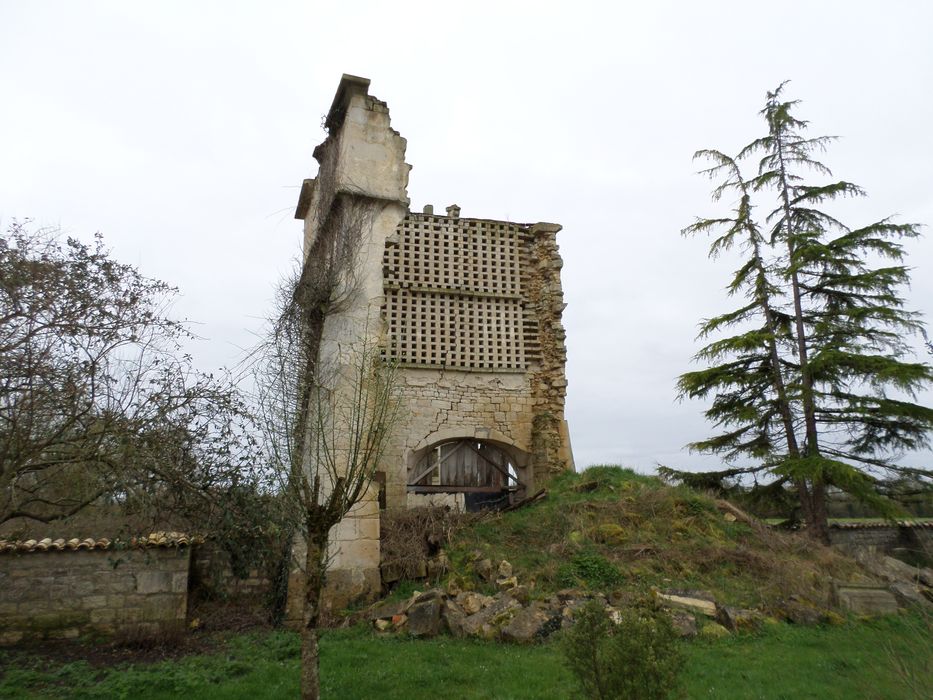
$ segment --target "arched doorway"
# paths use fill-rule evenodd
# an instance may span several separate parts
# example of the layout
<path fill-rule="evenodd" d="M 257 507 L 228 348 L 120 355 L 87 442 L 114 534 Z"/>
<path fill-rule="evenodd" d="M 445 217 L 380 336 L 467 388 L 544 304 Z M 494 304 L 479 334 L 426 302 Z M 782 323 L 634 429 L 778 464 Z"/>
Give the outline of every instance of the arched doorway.
<path fill-rule="evenodd" d="M 516 493 L 524 489 L 525 485 L 519 477 L 519 471 L 512 456 L 504 449 L 492 443 L 474 438 L 463 438 L 439 443 L 426 450 L 410 474 L 408 492 L 424 494 L 435 493 L 463 493 L 467 511 L 499 507 L 509 504 Z"/>

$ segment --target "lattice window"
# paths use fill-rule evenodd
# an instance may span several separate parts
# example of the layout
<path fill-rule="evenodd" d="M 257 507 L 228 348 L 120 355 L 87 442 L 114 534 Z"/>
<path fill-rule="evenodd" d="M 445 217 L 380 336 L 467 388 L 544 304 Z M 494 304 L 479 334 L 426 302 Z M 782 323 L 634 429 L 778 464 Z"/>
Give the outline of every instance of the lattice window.
<path fill-rule="evenodd" d="M 523 371 L 528 361 L 537 355 L 537 321 L 527 307 L 523 294 L 528 257 L 527 229 L 517 224 L 469 219 L 457 219 L 413 214 L 398 226 L 397 239 L 387 243 L 384 259 L 385 315 L 389 331 L 386 355 L 402 363 L 423 366 L 440 366 L 477 370 Z"/>

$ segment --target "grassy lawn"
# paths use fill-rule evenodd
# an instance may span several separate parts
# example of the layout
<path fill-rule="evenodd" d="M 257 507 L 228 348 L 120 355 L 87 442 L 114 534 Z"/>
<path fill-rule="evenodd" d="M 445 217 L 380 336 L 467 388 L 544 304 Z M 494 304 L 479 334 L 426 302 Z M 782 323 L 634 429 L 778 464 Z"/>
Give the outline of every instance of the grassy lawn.
<path fill-rule="evenodd" d="M 889 647 L 914 666 L 914 672 L 930 674 L 930 629 L 917 617 L 903 616 L 831 627 L 800 628 L 782 624 L 769 626 L 761 633 L 720 640 L 685 643 L 687 662 L 683 677 L 689 698 L 914 698 L 894 670 Z M 376 638 L 365 628 L 328 632 L 322 642 L 322 681 L 324 697 L 405 699 L 432 698 L 579 698 L 573 676 L 564 668 L 557 644 L 521 647 L 443 638 L 426 642 L 402 638 Z M 5 652 L 0 655 L 0 698 L 132 698 L 138 700 L 161 698 L 289 698 L 298 695 L 298 639 L 290 632 L 232 635 L 217 653 L 150 664 L 95 668 L 83 661 L 57 665 L 23 652 Z M 919 679 L 929 688 L 933 677 Z"/>

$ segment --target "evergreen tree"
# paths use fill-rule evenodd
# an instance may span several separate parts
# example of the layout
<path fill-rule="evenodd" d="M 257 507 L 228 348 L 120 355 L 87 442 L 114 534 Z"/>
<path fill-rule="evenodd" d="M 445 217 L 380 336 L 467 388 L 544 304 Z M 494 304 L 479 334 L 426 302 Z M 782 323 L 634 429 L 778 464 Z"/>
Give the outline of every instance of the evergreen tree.
<path fill-rule="evenodd" d="M 690 234 L 726 225 L 727 231 L 711 245 L 713 256 L 740 236 L 748 258 L 731 283 L 730 292 L 743 291 L 749 303 L 739 310 L 704 322 L 701 336 L 736 324 L 745 329 L 738 335 L 708 344 L 696 358 L 717 363 L 711 368 L 683 375 L 678 384 L 682 397 L 715 396 L 707 417 L 733 430 L 692 446 L 734 459 L 743 455 L 762 461 L 748 471 L 766 470 L 796 486 L 803 514 L 814 535 L 827 540 L 826 490 L 830 485 L 845 490 L 889 515 L 892 507 L 874 489 L 876 476 L 910 473 L 930 481 L 933 471 L 898 466 L 897 459 L 904 451 L 928 447 L 933 423 L 933 410 L 915 403 L 918 393 L 933 382 L 933 366 L 912 360 L 908 337 L 926 334 L 918 314 L 905 309 L 900 289 L 910 281 L 901 240 L 919 236 L 919 226 L 884 220 L 853 230 L 822 208 L 828 202 L 846 196 L 865 196 L 859 187 L 846 181 L 812 184 L 807 176 L 831 176 L 830 170 L 813 156 L 825 150 L 833 137 L 806 138 L 807 123 L 791 114 L 797 102 L 782 100 L 784 83 L 768 95 L 763 114 L 769 133 L 745 147 L 735 160 L 715 151 L 699 151 L 715 163 L 706 174 L 726 173 L 727 179 L 714 193 L 714 200 L 727 191 L 737 191 L 740 200 L 731 219 L 699 220 L 684 231 Z M 751 196 L 774 195 L 777 204 L 765 218 L 767 237 L 752 217 Z M 737 162 L 758 155 L 758 175 L 744 181 Z"/>
<path fill-rule="evenodd" d="M 705 339 L 725 329 L 739 327 L 738 334 L 709 343 L 694 358 L 699 361 L 713 363 L 709 368 L 683 374 L 678 381 L 679 398 L 713 398 L 712 405 L 705 413 L 706 417 L 726 431 L 705 440 L 691 443 L 690 448 L 697 451 L 719 453 L 732 460 L 748 455 L 763 462 L 755 467 L 716 473 L 717 479 L 773 469 L 787 460 L 801 457 L 795 430 L 794 403 L 788 391 L 781 345 L 789 342 L 791 318 L 782 310 L 783 290 L 772 281 L 773 273 L 764 255 L 769 246 L 753 217 L 751 184 L 744 179 L 738 161 L 717 150 L 701 150 L 693 157 L 710 159 L 714 164 L 701 172 L 711 178 L 723 175 L 725 179 L 712 193 L 716 202 L 727 192 L 734 192 L 739 198 L 731 217 L 699 219 L 681 232 L 686 235 L 721 231 L 710 246 L 710 257 L 716 257 L 722 252 L 739 247 L 744 255 L 742 264 L 734 274 L 728 289 L 730 295 L 742 294 L 746 301 L 738 309 L 701 322 L 699 337 Z"/>

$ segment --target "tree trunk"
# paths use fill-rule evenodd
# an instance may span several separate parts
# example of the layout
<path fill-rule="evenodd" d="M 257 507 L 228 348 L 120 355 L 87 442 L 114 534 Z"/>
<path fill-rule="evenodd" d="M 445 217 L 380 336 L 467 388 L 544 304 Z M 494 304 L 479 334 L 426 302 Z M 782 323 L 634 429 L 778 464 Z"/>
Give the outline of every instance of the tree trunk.
<path fill-rule="evenodd" d="M 796 478 L 795 483 L 801 507 L 801 520 L 809 527 L 813 520 L 813 505 L 810 491 L 805 478 Z"/>
<path fill-rule="evenodd" d="M 323 543 L 316 528 L 309 524 L 306 531 L 307 552 L 305 562 L 305 590 L 303 620 L 301 631 L 301 696 L 303 700 L 320 700 L 318 626 L 320 615 L 320 601 L 323 584 L 324 553 L 326 552 L 326 529 Z"/>
<path fill-rule="evenodd" d="M 797 270 L 793 267 L 795 263 L 794 255 L 795 251 L 789 191 L 781 134 L 777 134 L 776 139 L 780 168 L 781 192 L 788 251 L 788 261 L 792 268 L 791 280 L 798 359 L 801 376 L 802 390 L 801 394 L 806 437 L 803 454 L 807 457 L 820 455 L 819 438 L 816 416 L 813 382 L 810 370 L 799 279 Z M 824 543 L 829 542 L 825 497 L 825 487 L 821 473 L 817 472 L 811 476 L 809 487 L 809 498 L 806 503 L 802 502 L 808 534 L 815 539 Z"/>
<path fill-rule="evenodd" d="M 819 455 L 818 433 L 816 421 L 812 377 L 810 372 L 806 334 L 806 330 L 803 317 L 802 298 L 797 269 L 792 270 L 791 281 L 798 359 L 801 375 L 803 412 L 805 424 L 806 440 L 804 450 L 805 455 Z M 792 267 L 795 263 L 795 247 L 793 238 L 794 234 L 791 223 L 791 210 L 782 149 L 779 141 L 778 152 L 781 170 L 781 183 L 784 217 L 787 234 L 788 262 Z"/>
<path fill-rule="evenodd" d="M 319 667 L 319 655 L 317 629 L 313 628 L 303 627 L 301 637 L 301 696 L 303 700 L 319 700 L 320 696 Z"/>
<path fill-rule="evenodd" d="M 808 534 L 814 539 L 826 544 L 830 544 L 829 532 L 826 501 L 826 486 L 821 477 L 815 477 L 811 485 L 812 503 L 812 518 L 808 524 Z"/>

